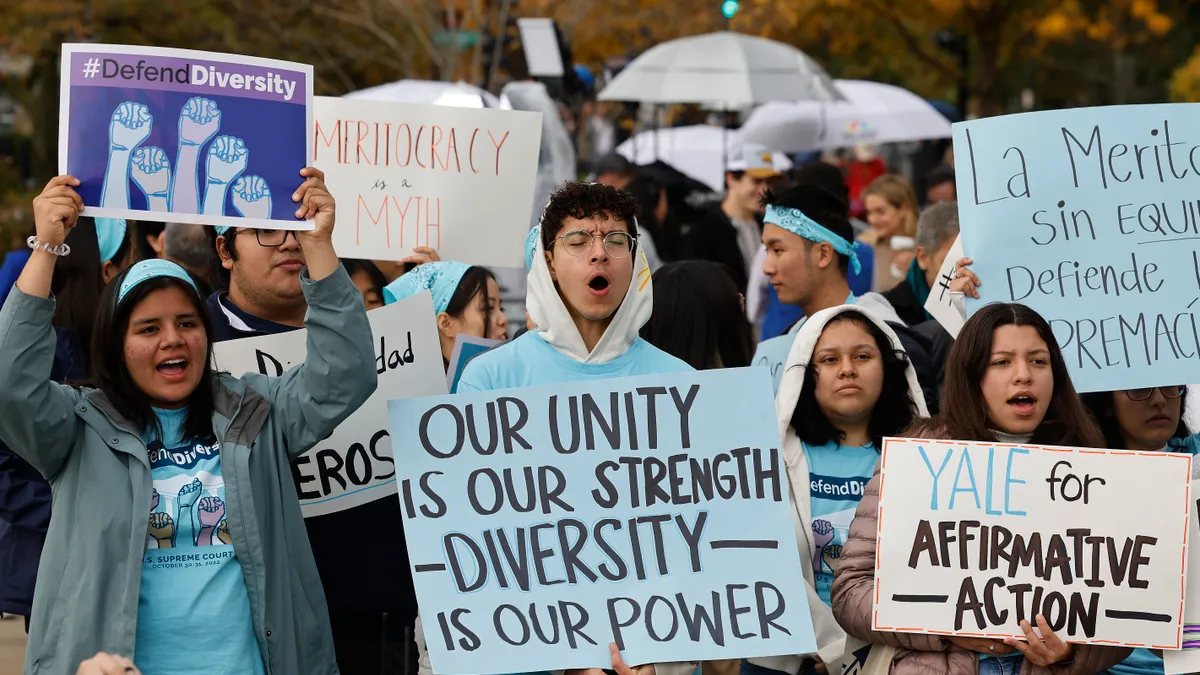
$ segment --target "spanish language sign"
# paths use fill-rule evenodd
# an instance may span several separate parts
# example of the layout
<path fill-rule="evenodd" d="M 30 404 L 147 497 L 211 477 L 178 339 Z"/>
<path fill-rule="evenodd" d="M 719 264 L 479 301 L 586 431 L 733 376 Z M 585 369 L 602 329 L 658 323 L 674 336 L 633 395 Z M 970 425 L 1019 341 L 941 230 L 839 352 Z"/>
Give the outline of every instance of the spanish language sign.
<path fill-rule="evenodd" d="M 293 473 L 305 518 L 341 511 L 382 498 L 396 498 L 396 466 L 387 421 L 387 400 L 397 398 L 446 394 L 447 388 L 430 293 L 422 293 L 368 313 L 377 356 L 378 387 L 375 393 L 340 425 L 331 436 L 293 462 Z M 235 374 L 250 373 L 277 376 L 305 361 L 307 351 L 307 330 L 298 330 L 287 333 L 222 342 L 213 346 L 218 367 Z"/>
<path fill-rule="evenodd" d="M 328 187 L 338 203 L 341 227 L 334 234 L 335 248 L 342 257 L 397 261 L 410 254 L 415 246 L 436 248 L 442 257 L 486 266 L 523 267 L 523 241 L 529 227 L 541 139 L 540 113 L 317 97 L 311 163 L 325 171 Z"/>
<path fill-rule="evenodd" d="M 995 638 L 1024 636 L 1018 624 L 1042 614 L 1059 637 L 1074 642 L 1179 649 L 1182 634 L 1191 457 L 1188 453 L 1149 453 L 977 442 L 885 439 L 881 465 L 874 623 L 875 630 Z"/>
<path fill-rule="evenodd" d="M 406 537 L 434 671 L 448 675 L 505 673 L 610 666 L 609 642 L 615 642 L 629 664 L 812 653 L 815 647 L 767 371 L 747 368 L 607 380 L 389 402 Z"/>
<path fill-rule="evenodd" d="M 80 179 L 79 192 L 85 204 L 84 215 L 214 225 L 230 225 L 287 229 L 311 229 L 311 225 L 295 218 L 296 205 L 290 197 L 304 179 L 298 174 L 307 164 L 312 123 L 312 66 L 287 62 L 179 49 L 95 44 L 63 44 L 58 168 Z"/>
<path fill-rule="evenodd" d="M 1200 184 L 1200 104 L 1167 104 L 1058 110 L 989 118 L 953 125 L 964 249 L 981 281 L 980 300 L 967 299 L 969 311 L 993 301 L 1021 302 L 1049 319 L 1080 392 L 1200 382 L 1200 322 L 1197 318 L 1200 280 L 1200 206 L 1194 192 Z"/>

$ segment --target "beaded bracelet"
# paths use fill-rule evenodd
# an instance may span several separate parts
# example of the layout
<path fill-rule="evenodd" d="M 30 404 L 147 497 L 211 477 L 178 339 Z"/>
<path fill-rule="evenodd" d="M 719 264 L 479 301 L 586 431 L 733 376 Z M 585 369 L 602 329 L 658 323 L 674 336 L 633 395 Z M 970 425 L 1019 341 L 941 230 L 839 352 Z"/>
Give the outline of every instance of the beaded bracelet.
<path fill-rule="evenodd" d="M 35 236 L 30 236 L 27 240 L 27 245 L 34 250 L 41 250 L 59 257 L 69 255 L 71 250 L 70 246 L 65 243 L 54 245 L 39 241 Z"/>

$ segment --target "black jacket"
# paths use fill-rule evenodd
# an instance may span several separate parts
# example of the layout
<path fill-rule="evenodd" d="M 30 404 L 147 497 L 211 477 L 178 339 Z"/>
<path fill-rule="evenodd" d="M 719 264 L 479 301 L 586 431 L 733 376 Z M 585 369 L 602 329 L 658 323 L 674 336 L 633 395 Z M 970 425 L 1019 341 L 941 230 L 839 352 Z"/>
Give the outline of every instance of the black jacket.
<path fill-rule="evenodd" d="M 893 329 L 904 348 L 916 372 L 930 415 L 936 415 L 940 407 L 940 393 L 945 374 L 945 360 L 937 356 L 936 344 L 928 335 L 923 332 L 902 324 L 888 322 L 889 327 Z"/>
<path fill-rule="evenodd" d="M 392 495 L 343 511 L 304 519 L 310 543 L 332 618 L 346 612 L 388 614 L 390 621 L 411 625 L 416 619 L 416 598 L 409 565 L 399 499 Z M 297 328 L 264 320 L 249 314 L 234 305 L 218 292 L 209 297 L 208 307 L 214 326 L 217 341 L 288 332 Z M 363 641 L 378 640 L 378 634 L 362 635 Z M 363 551 L 366 545 L 370 550 L 359 556 Z"/>
<path fill-rule="evenodd" d="M 708 260 L 726 265 L 732 273 L 741 293 L 746 293 L 748 278 L 747 265 L 740 249 L 737 229 L 718 203 L 710 206 L 701 213 L 700 217 L 684 228 L 681 234 L 681 246 L 684 258 Z"/>
<path fill-rule="evenodd" d="M 902 320 L 910 327 L 914 327 L 928 320 L 924 307 L 907 281 L 903 280 L 893 288 L 882 293 Z"/>

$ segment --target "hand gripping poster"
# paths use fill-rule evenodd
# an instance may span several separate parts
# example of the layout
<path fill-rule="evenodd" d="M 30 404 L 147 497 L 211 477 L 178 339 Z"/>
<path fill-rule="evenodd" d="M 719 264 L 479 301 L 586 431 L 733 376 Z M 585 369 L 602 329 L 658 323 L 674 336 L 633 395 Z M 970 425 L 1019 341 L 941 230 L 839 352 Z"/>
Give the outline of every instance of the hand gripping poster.
<path fill-rule="evenodd" d="M 284 229 L 308 229 L 312 225 L 296 218 L 292 194 L 304 179 L 299 174 L 311 152 L 313 67 L 289 62 L 178 49 L 114 45 L 63 44 L 60 113 L 59 171 L 76 176 L 81 184 L 77 189 L 85 204 L 84 216 L 154 220 L 207 225 L 230 225 Z"/>

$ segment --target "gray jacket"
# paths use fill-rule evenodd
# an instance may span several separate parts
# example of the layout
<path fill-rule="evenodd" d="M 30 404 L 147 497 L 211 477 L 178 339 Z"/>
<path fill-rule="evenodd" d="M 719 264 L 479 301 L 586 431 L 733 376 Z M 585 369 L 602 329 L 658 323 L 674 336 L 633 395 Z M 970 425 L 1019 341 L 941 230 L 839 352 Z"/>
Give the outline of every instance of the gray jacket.
<path fill-rule="evenodd" d="M 0 437 L 50 480 L 53 492 L 53 512 L 36 587 L 24 674 L 29 675 L 72 675 L 80 662 L 100 651 L 134 656 L 139 590 L 153 488 L 147 450 L 138 432 L 99 390 L 71 388 L 48 380 L 56 342 L 51 323 L 55 301 L 31 296 L 14 289 L 0 311 Z M 374 392 L 377 384 L 371 333 L 361 296 L 342 268 L 317 283 L 302 274 L 302 288 L 310 306 L 306 318 L 308 355 L 306 362 L 277 378 L 219 375 L 211 384 L 215 389 L 214 433 L 218 439 L 234 549 L 244 574 L 255 632 L 269 675 L 326 675 L 338 673 L 323 590 L 315 567 L 288 461 L 324 439 Z"/>

